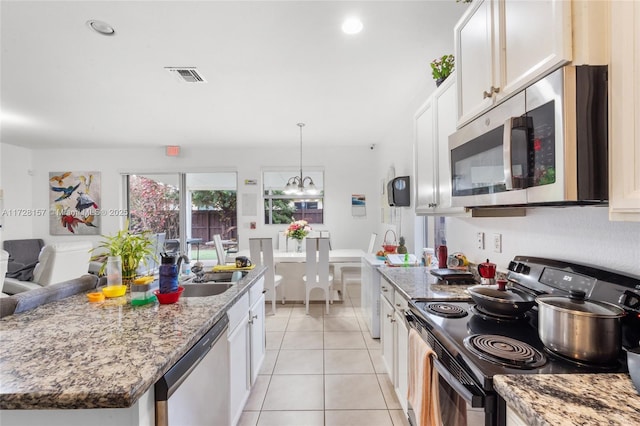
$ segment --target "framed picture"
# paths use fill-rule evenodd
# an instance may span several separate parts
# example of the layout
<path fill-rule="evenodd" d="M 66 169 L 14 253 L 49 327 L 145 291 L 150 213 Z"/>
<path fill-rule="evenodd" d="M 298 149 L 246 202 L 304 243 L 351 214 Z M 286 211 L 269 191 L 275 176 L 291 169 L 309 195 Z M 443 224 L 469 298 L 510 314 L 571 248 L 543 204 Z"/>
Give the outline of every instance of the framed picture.
<path fill-rule="evenodd" d="M 79 172 L 65 171 L 61 172 L 49 172 L 49 179 L 50 235 L 100 235 L 101 212 L 100 208 L 101 202 L 101 184 L 100 173 L 95 171 Z"/>

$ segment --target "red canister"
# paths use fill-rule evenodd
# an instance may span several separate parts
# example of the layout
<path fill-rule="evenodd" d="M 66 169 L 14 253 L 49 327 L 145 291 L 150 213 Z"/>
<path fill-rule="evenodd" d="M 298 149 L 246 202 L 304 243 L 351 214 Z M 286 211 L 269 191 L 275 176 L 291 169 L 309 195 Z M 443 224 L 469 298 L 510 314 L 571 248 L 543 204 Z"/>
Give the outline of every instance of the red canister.
<path fill-rule="evenodd" d="M 441 268 L 447 268 L 447 259 L 448 255 L 447 246 L 445 245 L 439 245 L 437 249 L 438 267 Z"/>

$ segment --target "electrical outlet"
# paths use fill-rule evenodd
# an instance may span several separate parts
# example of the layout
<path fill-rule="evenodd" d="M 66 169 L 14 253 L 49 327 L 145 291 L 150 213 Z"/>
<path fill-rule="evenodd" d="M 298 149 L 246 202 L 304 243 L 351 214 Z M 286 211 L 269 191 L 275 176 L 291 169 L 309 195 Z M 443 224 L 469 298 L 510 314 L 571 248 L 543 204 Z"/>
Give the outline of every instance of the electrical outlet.
<path fill-rule="evenodd" d="M 477 235 L 477 248 L 481 250 L 484 250 L 485 246 L 484 245 L 484 232 L 478 232 Z"/>
<path fill-rule="evenodd" d="M 501 234 L 494 234 L 493 237 L 494 252 L 499 253 L 503 252 L 502 251 L 502 247 Z"/>

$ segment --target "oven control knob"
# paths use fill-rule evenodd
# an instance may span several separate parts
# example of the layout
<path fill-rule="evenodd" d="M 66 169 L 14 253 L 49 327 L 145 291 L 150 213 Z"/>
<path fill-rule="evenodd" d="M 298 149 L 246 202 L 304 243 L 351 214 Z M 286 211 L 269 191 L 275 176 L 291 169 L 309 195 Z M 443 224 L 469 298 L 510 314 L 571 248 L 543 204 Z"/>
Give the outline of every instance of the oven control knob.
<path fill-rule="evenodd" d="M 515 267 L 515 272 L 525 275 L 526 275 L 529 273 L 530 269 L 526 264 L 522 263 L 517 263 L 517 264 Z"/>
<path fill-rule="evenodd" d="M 517 265 L 519 264 L 513 261 L 510 261 L 508 266 L 508 270 L 513 271 L 514 271 L 515 273 Z"/>
<path fill-rule="evenodd" d="M 640 311 L 640 294 L 633 292 L 635 291 L 627 290 L 620 296 L 619 301 L 620 304 L 628 308 L 632 309 L 636 311 Z"/>

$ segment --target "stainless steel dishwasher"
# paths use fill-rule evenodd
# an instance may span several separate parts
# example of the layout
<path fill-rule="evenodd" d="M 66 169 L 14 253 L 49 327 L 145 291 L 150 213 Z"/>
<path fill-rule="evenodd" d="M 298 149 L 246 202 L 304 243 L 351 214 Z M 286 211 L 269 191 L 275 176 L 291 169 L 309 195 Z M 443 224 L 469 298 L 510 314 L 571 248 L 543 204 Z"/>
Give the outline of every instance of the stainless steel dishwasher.
<path fill-rule="evenodd" d="M 228 342 L 226 338 L 226 332 L 228 328 L 228 317 L 225 315 L 155 384 L 155 426 L 229 425 L 228 383 L 229 367 Z"/>

